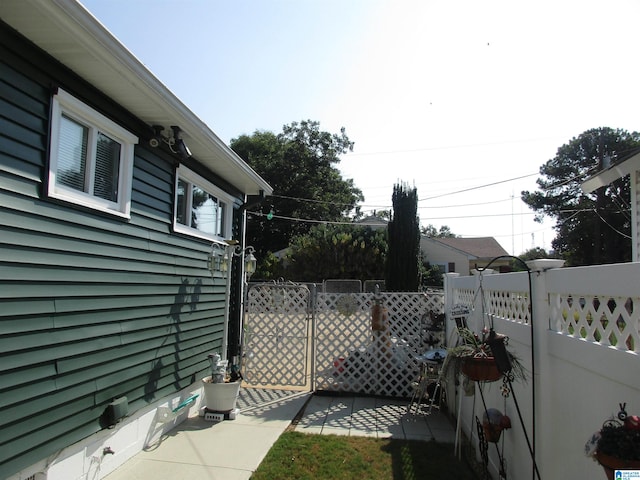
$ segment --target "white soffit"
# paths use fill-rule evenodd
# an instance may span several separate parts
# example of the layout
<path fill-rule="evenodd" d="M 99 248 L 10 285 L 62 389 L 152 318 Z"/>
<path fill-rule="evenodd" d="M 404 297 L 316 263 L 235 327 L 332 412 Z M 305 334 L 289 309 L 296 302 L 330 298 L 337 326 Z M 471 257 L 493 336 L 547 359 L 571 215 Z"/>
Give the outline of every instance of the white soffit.
<path fill-rule="evenodd" d="M 636 170 L 640 170 L 640 153 L 639 153 L 617 164 L 615 164 L 606 169 L 601 171 L 584 181 L 581 186 L 583 192 L 590 193 L 600 188 L 610 184 L 616 180 Z"/>
<path fill-rule="evenodd" d="M 183 137 L 194 157 L 218 175 L 246 194 L 257 194 L 263 190 L 266 196 L 272 194 L 272 187 L 238 156 L 200 119 L 163 84 L 83 6 L 75 0 L 0 0 L 0 16 L 2 20 L 149 125 L 158 124 L 166 126 L 177 125 L 183 130 Z"/>

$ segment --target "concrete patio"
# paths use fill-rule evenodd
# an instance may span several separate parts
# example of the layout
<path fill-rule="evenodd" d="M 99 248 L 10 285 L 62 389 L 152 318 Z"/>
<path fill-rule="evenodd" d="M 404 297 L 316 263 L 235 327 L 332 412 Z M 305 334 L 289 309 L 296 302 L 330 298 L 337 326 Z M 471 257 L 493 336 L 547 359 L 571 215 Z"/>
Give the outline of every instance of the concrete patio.
<path fill-rule="evenodd" d="M 311 434 L 361 435 L 380 438 L 392 438 L 453 443 L 455 439 L 454 429 L 449 420 L 436 409 L 429 414 L 424 410 L 418 413 L 407 414 L 407 401 L 369 397 L 312 395 L 308 392 L 243 388 L 238 403 L 239 413 L 236 419 L 213 423 L 196 416 L 189 418 L 108 476 L 107 480 L 173 480 L 178 479 L 201 480 L 248 480 L 281 434 L 289 428 Z"/>

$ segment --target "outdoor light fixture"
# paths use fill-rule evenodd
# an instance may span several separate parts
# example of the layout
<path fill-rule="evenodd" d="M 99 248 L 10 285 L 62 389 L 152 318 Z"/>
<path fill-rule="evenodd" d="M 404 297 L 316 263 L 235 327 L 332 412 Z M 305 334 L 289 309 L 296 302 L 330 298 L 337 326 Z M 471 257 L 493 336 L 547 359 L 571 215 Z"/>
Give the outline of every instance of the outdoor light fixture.
<path fill-rule="evenodd" d="M 228 271 L 230 259 L 234 256 L 239 257 L 244 255 L 244 270 L 247 283 L 251 276 L 256 272 L 257 260 L 255 256 L 254 257 L 255 248 L 251 246 L 242 249 L 240 245 L 230 245 L 228 250 L 229 254 L 225 253 L 225 254 L 221 261 L 220 267 L 220 271 L 224 272 Z"/>
<path fill-rule="evenodd" d="M 171 126 L 167 135 L 164 134 L 165 128 L 161 125 L 154 125 L 151 127 L 153 130 L 153 135 L 149 140 L 149 145 L 154 148 L 159 147 L 161 143 L 168 145 L 170 150 L 174 153 L 180 156 L 181 160 L 185 160 L 193 155 L 192 154 L 182 138 L 181 134 L 182 130 L 177 126 Z"/>
<path fill-rule="evenodd" d="M 209 270 L 213 273 L 216 271 L 223 271 L 222 268 L 223 260 L 226 255 L 226 246 L 215 242 L 212 244 L 212 248 L 207 260 L 207 266 Z"/>

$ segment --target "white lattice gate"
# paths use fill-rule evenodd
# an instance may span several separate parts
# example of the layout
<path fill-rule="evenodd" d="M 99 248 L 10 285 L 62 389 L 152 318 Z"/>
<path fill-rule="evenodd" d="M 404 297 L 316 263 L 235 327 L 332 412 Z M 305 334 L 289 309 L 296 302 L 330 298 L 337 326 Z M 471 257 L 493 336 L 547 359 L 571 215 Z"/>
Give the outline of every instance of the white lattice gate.
<path fill-rule="evenodd" d="M 417 377 L 419 366 L 416 357 L 429 349 L 444 346 L 443 294 L 439 293 L 380 293 L 379 300 L 388 313 L 383 325 L 373 325 L 371 309 L 375 299 L 372 293 L 352 294 L 318 294 L 314 311 L 315 327 L 315 389 L 403 397 L 408 397 L 414 392 L 411 384 Z"/>
<path fill-rule="evenodd" d="M 416 379 L 419 368 L 417 357 L 429 349 L 444 347 L 444 297 L 441 292 L 427 293 L 383 293 L 376 297 L 371 293 L 318 293 L 313 303 L 309 289 L 305 285 L 269 283 L 252 286 L 248 293 L 244 330 L 243 349 L 244 355 L 243 374 L 249 386 L 291 387 L 403 397 L 409 397 L 413 392 L 412 382 Z M 386 319 L 383 325 L 373 328 L 371 311 L 375 297 L 386 310 Z"/>
<path fill-rule="evenodd" d="M 243 331 L 243 375 L 246 383 L 251 386 L 296 387 L 311 390 L 311 350 L 310 339 L 311 325 L 310 292 L 306 286 L 297 284 L 271 284 L 251 285 L 247 295 L 247 313 L 244 320 Z"/>

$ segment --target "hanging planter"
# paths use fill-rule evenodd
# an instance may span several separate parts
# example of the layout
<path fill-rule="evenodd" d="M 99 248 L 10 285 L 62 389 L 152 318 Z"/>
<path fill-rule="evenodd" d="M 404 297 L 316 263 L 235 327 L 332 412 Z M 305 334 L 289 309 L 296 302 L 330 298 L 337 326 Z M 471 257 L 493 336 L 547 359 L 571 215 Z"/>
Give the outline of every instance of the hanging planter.
<path fill-rule="evenodd" d="M 629 416 L 625 410 L 626 404 L 620 404 L 620 410 L 616 419 L 612 418 L 606 421 L 600 431 L 594 433 L 585 446 L 585 454 L 594 458 L 603 468 L 608 479 L 614 480 L 614 471 L 619 470 L 640 470 L 640 417 L 635 415 Z"/>
<path fill-rule="evenodd" d="M 595 453 L 595 458 L 602 467 L 608 480 L 614 480 L 614 472 L 617 470 L 640 470 L 640 460 L 628 460 L 598 452 Z"/>
<path fill-rule="evenodd" d="M 484 413 L 482 426 L 484 435 L 487 442 L 496 443 L 499 441 L 501 434 L 503 430 L 511 428 L 511 419 L 495 408 L 490 408 Z"/>
<path fill-rule="evenodd" d="M 505 373 L 509 373 L 515 379 L 526 380 L 526 371 L 515 355 L 506 349 L 506 337 L 491 330 L 483 330 L 483 337 L 479 338 L 476 334 L 467 328 L 459 328 L 458 332 L 461 340 L 461 344 L 448 350 L 447 358 L 452 361 L 456 373 L 461 372 L 471 380 L 479 382 L 491 382 L 499 380 Z"/>
<path fill-rule="evenodd" d="M 461 372 L 471 380 L 476 381 L 493 382 L 498 380 L 502 377 L 502 373 L 498 369 L 494 357 L 468 357 L 462 359 L 461 366 Z"/>

